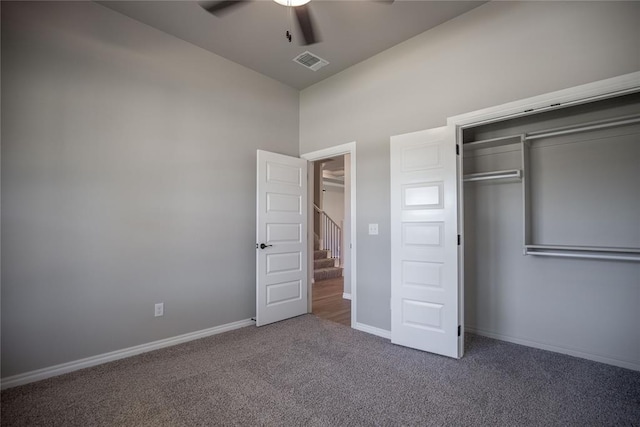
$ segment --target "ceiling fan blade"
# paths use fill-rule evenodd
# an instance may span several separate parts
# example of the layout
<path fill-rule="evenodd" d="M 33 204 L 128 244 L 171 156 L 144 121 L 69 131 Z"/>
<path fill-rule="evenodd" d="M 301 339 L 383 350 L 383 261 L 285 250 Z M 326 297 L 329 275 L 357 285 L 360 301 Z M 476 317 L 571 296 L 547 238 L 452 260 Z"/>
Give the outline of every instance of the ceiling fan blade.
<path fill-rule="evenodd" d="M 319 42 L 319 37 L 317 37 L 313 22 L 308 4 L 304 4 L 306 5 L 298 6 L 293 8 L 295 12 L 298 24 L 304 40 L 304 45 L 310 45 Z"/>
<path fill-rule="evenodd" d="M 199 3 L 203 8 L 210 13 L 216 16 L 222 15 L 230 11 L 236 7 L 247 3 L 251 0 L 222 0 L 224 1 L 207 2 Z"/>

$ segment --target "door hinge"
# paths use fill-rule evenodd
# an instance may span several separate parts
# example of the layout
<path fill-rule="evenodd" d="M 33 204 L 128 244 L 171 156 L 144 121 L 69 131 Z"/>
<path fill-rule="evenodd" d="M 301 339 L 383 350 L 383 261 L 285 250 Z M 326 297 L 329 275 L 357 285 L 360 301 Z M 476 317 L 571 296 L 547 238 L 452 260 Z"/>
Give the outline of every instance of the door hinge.
<path fill-rule="evenodd" d="M 459 152 L 459 144 L 456 144 L 456 155 L 457 155 L 461 154 Z"/>
<path fill-rule="evenodd" d="M 459 233 L 457 236 L 457 245 L 460 245 L 461 243 L 461 236 Z"/>
<path fill-rule="evenodd" d="M 458 331 L 457 331 L 459 338 L 461 335 L 461 325 L 458 325 Z"/>

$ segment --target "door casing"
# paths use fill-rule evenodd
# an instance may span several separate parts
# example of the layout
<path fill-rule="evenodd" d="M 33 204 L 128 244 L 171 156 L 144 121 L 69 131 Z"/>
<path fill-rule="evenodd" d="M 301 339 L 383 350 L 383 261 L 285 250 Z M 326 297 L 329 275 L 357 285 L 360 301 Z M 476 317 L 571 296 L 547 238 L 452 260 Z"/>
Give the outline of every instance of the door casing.
<path fill-rule="evenodd" d="M 351 245 L 350 251 L 351 287 L 351 328 L 357 328 L 357 291 L 356 246 L 356 141 L 316 151 L 303 154 L 300 157 L 309 161 L 315 161 L 346 154 L 350 154 L 350 215 L 349 219 L 350 223 L 350 235 L 349 237 Z M 309 251 L 309 266 L 313 266 L 313 227 L 309 226 L 307 227 Z M 311 287 L 312 281 L 313 269 L 309 267 L 308 280 L 308 311 L 311 312 L 312 302 L 312 291 Z M 308 206 L 308 224 L 313 224 L 313 205 Z M 310 194 L 312 194 L 313 188 L 313 177 L 310 173 L 308 186 Z M 313 198 L 309 197 L 311 204 Z M 350 248 L 342 248 L 346 251 Z"/>

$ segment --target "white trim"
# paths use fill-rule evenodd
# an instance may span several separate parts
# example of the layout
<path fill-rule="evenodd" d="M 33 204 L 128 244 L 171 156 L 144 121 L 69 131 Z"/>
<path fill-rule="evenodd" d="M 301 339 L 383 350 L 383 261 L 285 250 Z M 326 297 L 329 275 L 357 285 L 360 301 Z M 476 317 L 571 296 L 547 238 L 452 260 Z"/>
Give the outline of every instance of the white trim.
<path fill-rule="evenodd" d="M 601 98 L 607 98 L 619 94 L 636 92 L 640 90 L 640 71 L 628 74 L 590 83 L 515 101 L 447 118 L 447 124 L 462 127 L 470 125 L 476 125 L 482 122 L 491 122 L 525 115 L 534 114 L 544 111 L 566 107 L 568 105 L 589 102 Z"/>
<path fill-rule="evenodd" d="M 357 187 L 356 182 L 356 141 L 303 154 L 300 157 L 309 161 L 314 161 L 339 155 L 350 154 L 350 173 L 351 209 L 350 215 L 351 229 L 350 237 L 351 245 L 351 255 L 350 259 L 351 263 L 351 327 L 356 329 L 357 309 L 356 298 L 357 270 L 356 265 L 357 255 L 356 232 L 356 191 Z"/>
<path fill-rule="evenodd" d="M 356 323 L 354 329 L 381 337 L 387 339 L 391 340 L 391 331 L 378 328 L 364 324 L 360 323 Z"/>
<path fill-rule="evenodd" d="M 167 347 L 214 335 L 248 326 L 255 325 L 254 321 L 250 319 L 246 319 L 198 331 L 139 345 L 61 364 L 24 373 L 8 377 L 1 379 L 1 383 L 0 387 L 2 390 L 13 387 L 37 381 L 86 368 L 129 357 L 143 353 Z"/>
<path fill-rule="evenodd" d="M 356 147 L 356 143 L 355 141 L 331 147 L 303 154 L 299 157 L 310 161 L 314 161 L 346 154 L 354 154 Z"/>
<path fill-rule="evenodd" d="M 351 294 L 349 293 L 343 293 L 343 297 L 341 298 L 345 299 L 350 300 L 353 298 L 351 298 Z"/>
<path fill-rule="evenodd" d="M 568 355 L 607 364 L 625 368 L 637 371 L 640 371 L 640 364 L 584 352 L 576 349 L 565 347 L 547 344 L 532 340 L 517 338 L 507 335 L 492 332 L 468 326 L 465 326 L 465 332 L 470 332 L 478 335 L 512 343 L 540 349 Z"/>

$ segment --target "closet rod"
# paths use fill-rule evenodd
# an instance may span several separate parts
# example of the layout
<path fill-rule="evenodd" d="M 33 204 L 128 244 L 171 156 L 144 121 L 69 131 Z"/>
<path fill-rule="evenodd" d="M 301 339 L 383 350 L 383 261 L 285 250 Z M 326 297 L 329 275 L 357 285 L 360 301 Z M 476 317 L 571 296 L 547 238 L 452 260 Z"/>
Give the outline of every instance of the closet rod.
<path fill-rule="evenodd" d="M 463 182 L 471 182 L 489 180 L 498 179 L 515 178 L 520 179 L 522 178 L 522 174 L 521 170 L 507 170 L 503 171 L 499 171 L 483 173 L 476 173 L 463 176 Z"/>
<path fill-rule="evenodd" d="M 640 262 L 640 256 L 636 255 L 620 255 L 598 254 L 573 253 L 563 252 L 541 252 L 526 250 L 525 254 L 529 255 L 540 256 L 554 257 L 573 258 L 596 259 L 608 260 L 627 261 L 635 261 Z"/>
<path fill-rule="evenodd" d="M 619 119 L 610 119 L 585 123 L 585 124 L 552 129 L 543 131 L 538 131 L 527 134 L 524 139 L 529 141 L 531 140 L 563 135 L 608 128 L 632 124 L 640 122 L 640 115 L 632 115 L 618 118 Z"/>

